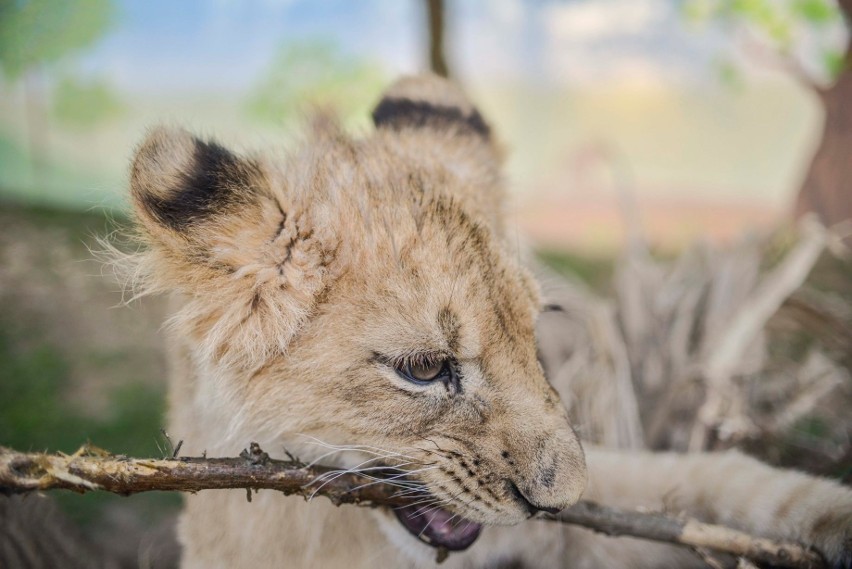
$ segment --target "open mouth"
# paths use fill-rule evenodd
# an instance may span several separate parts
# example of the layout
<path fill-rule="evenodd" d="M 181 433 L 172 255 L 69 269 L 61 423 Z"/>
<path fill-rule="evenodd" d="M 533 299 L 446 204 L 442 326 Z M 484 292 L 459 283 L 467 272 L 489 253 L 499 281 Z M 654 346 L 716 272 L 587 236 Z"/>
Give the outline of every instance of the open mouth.
<path fill-rule="evenodd" d="M 466 549 L 472 545 L 480 535 L 483 526 L 444 509 L 414 505 L 397 507 L 395 511 L 398 520 L 408 531 L 422 542 L 434 547 L 443 548 L 449 551 L 458 551 Z"/>

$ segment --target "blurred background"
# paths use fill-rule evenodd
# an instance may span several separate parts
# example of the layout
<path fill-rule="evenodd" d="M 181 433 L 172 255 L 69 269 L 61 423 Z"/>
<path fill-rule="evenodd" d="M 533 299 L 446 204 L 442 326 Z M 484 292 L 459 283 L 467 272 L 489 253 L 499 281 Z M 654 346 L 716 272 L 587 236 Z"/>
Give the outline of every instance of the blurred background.
<path fill-rule="evenodd" d="M 617 192 L 627 189 L 638 199 L 652 241 L 675 250 L 699 234 L 725 239 L 752 227 L 767 227 L 790 212 L 822 132 L 826 105 L 816 90 L 833 84 L 841 74 L 849 34 L 835 0 L 467 0 L 440 5 L 443 66 L 479 103 L 510 149 L 509 174 L 524 228 L 540 242 L 607 254 L 621 245 Z M 431 40 L 426 1 L 253 1 L 4 0 L 0 26 L 3 72 L 0 87 L 0 190 L 5 198 L 69 209 L 108 211 L 123 205 L 128 155 L 146 127 L 157 122 L 180 122 L 198 131 L 253 146 L 282 143 L 296 131 L 306 104 L 334 105 L 354 128 L 366 129 L 368 112 L 382 86 L 398 75 L 428 68 Z"/>
<path fill-rule="evenodd" d="M 123 287 L 103 274 L 88 249 L 125 221 L 128 159 L 148 126 L 172 122 L 243 148 L 284 147 L 299 134 L 304 114 L 314 106 L 334 106 L 353 132 L 369 131 L 369 112 L 382 88 L 399 75 L 431 69 L 461 82 L 509 149 L 508 176 L 515 221 L 550 265 L 606 296 L 631 227 L 642 234 L 654 259 L 674 259 L 698 240 L 712 248 L 733 247 L 748 235 L 776 235 L 808 211 L 841 230 L 852 213 L 852 51 L 849 46 L 850 0 L 367 0 L 146 0 L 0 0 L 0 444 L 22 449 L 72 451 L 87 439 L 114 452 L 160 456 L 169 445 L 159 433 L 163 422 L 165 369 L 159 328 L 166 312 L 157 299 L 122 307 Z M 58 496 L 63 511 L 118 557 L 157 567 L 150 557 L 171 530 L 158 524 L 179 506 L 175 496 Z M 824 445 L 822 472 L 848 476 L 850 425 L 829 412 L 814 415 L 810 406 L 798 425 L 798 446 Z M 816 287 L 841 297 L 850 292 L 850 265 L 833 257 Z M 848 368 L 845 328 L 831 332 L 840 343 L 839 368 Z M 800 465 L 814 457 L 807 453 L 786 462 Z M 848 376 L 840 391 L 849 396 Z"/>

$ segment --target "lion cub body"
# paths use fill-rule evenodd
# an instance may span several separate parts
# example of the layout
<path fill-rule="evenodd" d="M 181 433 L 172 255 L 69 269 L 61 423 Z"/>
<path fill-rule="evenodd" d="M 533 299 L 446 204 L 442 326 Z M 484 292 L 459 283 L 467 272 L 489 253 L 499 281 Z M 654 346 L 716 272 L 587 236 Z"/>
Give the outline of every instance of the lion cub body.
<path fill-rule="evenodd" d="M 131 195 L 147 250 L 136 257 L 138 277 L 148 292 L 172 292 L 170 426 L 190 454 L 234 455 L 252 439 L 275 456 L 287 449 L 305 459 L 365 471 L 380 467 L 406 473 L 405 484 L 429 495 L 427 514 L 442 509 L 471 524 L 491 525 L 447 560 L 445 567 L 681 566 L 698 562 L 689 552 L 628 539 L 610 540 L 579 529 L 535 522 L 509 528 L 539 510 L 556 511 L 584 496 L 609 504 L 661 508 L 664 497 L 680 509 L 773 537 L 802 540 L 839 559 L 848 551 L 852 494 L 831 483 L 772 469 L 738 454 L 685 456 L 617 453 L 581 447 L 555 391 L 545 379 L 536 355 L 535 324 L 542 302 L 538 288 L 506 234 L 499 150 L 485 121 L 456 87 L 434 77 L 403 79 L 388 91 L 373 114 L 377 132 L 359 140 L 348 137 L 330 119 L 317 120 L 305 143 L 291 156 L 243 157 L 179 130 L 154 130 L 138 150 L 131 176 Z M 244 492 L 221 491 L 189 496 L 180 528 L 184 568 L 433 566 L 438 552 L 399 524 L 392 512 L 333 507 L 322 498 L 310 503 L 262 491 L 248 504 Z M 443 370 L 434 380 L 419 381 L 406 371 L 416 367 Z"/>

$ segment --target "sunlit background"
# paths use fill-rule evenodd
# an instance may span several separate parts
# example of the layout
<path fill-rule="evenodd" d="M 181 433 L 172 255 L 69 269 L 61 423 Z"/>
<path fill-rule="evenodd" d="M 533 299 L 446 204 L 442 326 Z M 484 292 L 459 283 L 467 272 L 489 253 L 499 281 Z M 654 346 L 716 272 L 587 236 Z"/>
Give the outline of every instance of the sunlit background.
<path fill-rule="evenodd" d="M 445 12 L 445 50 L 450 72 L 476 99 L 510 150 L 509 174 L 522 227 L 541 243 L 607 253 L 620 246 L 623 225 L 618 205 L 625 193 L 636 200 L 653 242 L 675 249 L 697 235 L 728 238 L 747 229 L 767 227 L 790 211 L 819 135 L 822 117 L 819 102 L 790 69 L 793 61 L 818 82 L 830 81 L 845 42 L 845 29 L 838 10 L 828 0 L 750 1 L 587 0 L 577 1 L 468 0 L 448 3 Z M 0 105 L 0 193 L 16 199 L 84 210 L 123 207 L 128 157 L 148 125 L 171 121 L 248 147 L 285 146 L 309 105 L 334 105 L 355 130 L 368 128 L 367 115 L 381 88 L 396 76 L 428 69 L 428 35 L 424 2 L 383 0 L 302 2 L 282 0 L 229 1 L 15 0 L 24 6 L 2 21 L 4 59 Z"/>

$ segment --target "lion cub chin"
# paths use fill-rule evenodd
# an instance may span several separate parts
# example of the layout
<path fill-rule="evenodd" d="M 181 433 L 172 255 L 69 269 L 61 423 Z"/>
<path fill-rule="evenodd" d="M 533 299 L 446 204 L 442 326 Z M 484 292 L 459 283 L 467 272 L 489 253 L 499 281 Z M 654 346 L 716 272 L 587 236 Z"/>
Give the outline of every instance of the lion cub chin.
<path fill-rule="evenodd" d="M 381 476 L 416 498 L 411 506 L 387 512 L 334 507 L 322 499 L 310 504 L 266 491 L 247 504 L 244 492 L 207 492 L 188 497 L 180 531 L 186 568 L 433 566 L 439 551 L 449 567 L 679 566 L 701 563 L 692 553 L 634 540 L 601 538 L 581 529 L 522 522 L 539 511 L 557 512 L 585 496 L 609 504 L 660 508 L 665 495 L 691 514 L 771 537 L 797 540 L 816 547 L 833 562 L 849 564 L 852 492 L 830 482 L 769 468 L 738 454 L 683 456 L 621 453 L 581 448 L 564 408 L 537 359 L 535 324 L 544 302 L 530 272 L 520 264 L 513 233 L 506 235 L 501 150 L 487 122 L 455 86 L 434 76 L 404 78 L 389 88 L 372 113 L 376 131 L 362 138 L 350 138 L 327 116 L 315 121 L 303 144 L 288 155 L 243 155 L 178 129 L 155 128 L 138 148 L 131 170 L 131 197 L 145 250 L 134 256 L 136 274 L 146 291 L 171 293 L 171 430 L 187 442 L 187 452 L 232 455 L 252 439 L 274 454 L 286 447 L 301 457 Z"/>

